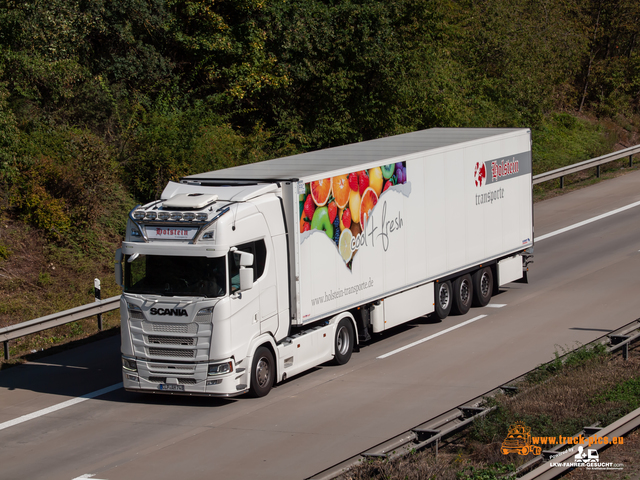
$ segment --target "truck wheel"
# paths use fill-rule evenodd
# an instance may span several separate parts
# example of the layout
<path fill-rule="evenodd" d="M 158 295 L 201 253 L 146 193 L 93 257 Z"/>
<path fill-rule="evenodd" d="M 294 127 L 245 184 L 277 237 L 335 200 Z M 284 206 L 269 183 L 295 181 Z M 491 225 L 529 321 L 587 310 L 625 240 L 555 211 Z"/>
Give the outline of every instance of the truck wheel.
<path fill-rule="evenodd" d="M 463 315 L 467 313 L 472 305 L 473 297 L 473 289 L 471 276 L 467 274 L 457 278 L 453 283 L 453 304 L 452 308 L 454 313 L 459 315 Z"/>
<path fill-rule="evenodd" d="M 493 286 L 493 275 L 490 267 L 484 267 L 474 273 L 472 277 L 473 293 L 473 306 L 478 307 L 483 307 L 487 305 L 491 299 Z"/>
<path fill-rule="evenodd" d="M 259 347 L 256 351 L 253 358 L 252 364 L 250 388 L 250 392 L 253 397 L 262 397 L 268 394 L 272 387 L 274 382 L 275 372 L 275 364 L 273 356 L 270 350 L 265 347 Z"/>
<path fill-rule="evenodd" d="M 344 365 L 349 361 L 353 351 L 354 341 L 355 336 L 352 323 L 349 318 L 343 318 L 339 323 L 336 330 L 335 342 L 334 349 L 335 347 L 334 364 L 339 365 Z"/>
<path fill-rule="evenodd" d="M 445 282 L 439 282 L 435 284 L 435 312 L 437 317 L 442 320 L 448 316 L 451 310 L 453 302 L 452 288 L 450 280 Z"/>

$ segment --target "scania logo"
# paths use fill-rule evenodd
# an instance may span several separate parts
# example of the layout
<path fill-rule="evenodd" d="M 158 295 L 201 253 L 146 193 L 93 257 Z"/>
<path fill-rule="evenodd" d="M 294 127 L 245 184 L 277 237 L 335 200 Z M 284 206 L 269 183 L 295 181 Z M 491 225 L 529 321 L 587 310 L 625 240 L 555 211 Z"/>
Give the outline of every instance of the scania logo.
<path fill-rule="evenodd" d="M 174 309 L 154 308 L 150 308 L 150 315 L 171 316 L 188 316 L 187 310 L 183 309 Z"/>

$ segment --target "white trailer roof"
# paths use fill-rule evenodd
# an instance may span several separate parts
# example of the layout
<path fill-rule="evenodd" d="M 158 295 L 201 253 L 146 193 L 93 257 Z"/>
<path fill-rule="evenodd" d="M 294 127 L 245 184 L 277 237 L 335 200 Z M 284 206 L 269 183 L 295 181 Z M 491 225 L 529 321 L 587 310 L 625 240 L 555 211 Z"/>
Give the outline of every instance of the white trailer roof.
<path fill-rule="evenodd" d="M 302 178 L 323 175 L 324 173 L 370 163 L 381 162 L 385 160 L 462 143 L 471 142 L 494 136 L 514 133 L 526 129 L 506 128 L 435 128 L 336 147 L 214 171 L 183 177 L 188 181 L 224 180 L 265 182 L 286 181 L 296 181 Z"/>

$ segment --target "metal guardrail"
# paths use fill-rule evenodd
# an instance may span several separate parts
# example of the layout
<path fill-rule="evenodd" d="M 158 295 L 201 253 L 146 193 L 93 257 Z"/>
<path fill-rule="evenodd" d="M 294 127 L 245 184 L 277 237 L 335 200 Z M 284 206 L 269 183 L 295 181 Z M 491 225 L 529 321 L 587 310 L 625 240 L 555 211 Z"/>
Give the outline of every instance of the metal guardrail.
<path fill-rule="evenodd" d="M 4 356 L 5 360 L 9 360 L 9 341 L 34 333 L 75 321 L 94 316 L 98 316 L 99 325 L 101 328 L 101 314 L 118 309 L 119 308 L 120 296 L 116 296 L 103 300 L 98 300 L 92 303 L 84 305 L 60 312 L 6 327 L 0 329 L 0 341 L 2 341 L 4 346 Z"/>
<path fill-rule="evenodd" d="M 345 478 L 344 474 L 351 468 L 359 464 L 365 459 L 380 458 L 395 460 L 408 454 L 431 446 L 437 455 L 440 442 L 465 429 L 477 419 L 490 413 L 495 407 L 484 407 L 485 400 L 500 392 L 517 393 L 517 383 L 526 377 L 526 373 L 490 391 L 386 441 L 310 477 L 306 480 L 329 480 Z M 630 344 L 640 340 L 640 318 L 596 340 L 589 345 L 610 343 L 607 350 L 612 353 L 621 349 L 624 360 L 628 359 L 628 349 Z M 520 480 L 551 479 L 563 473 L 560 467 L 551 467 L 548 456 L 557 452 L 545 451 L 518 469 L 517 474 L 527 474 Z M 596 432 L 599 436 L 623 436 L 640 426 L 640 408 L 604 428 L 586 426 L 582 433 L 586 440 Z M 557 445 L 554 449 L 560 454 L 565 445 Z M 553 461 L 560 463 L 560 456 Z M 565 358 L 570 352 L 560 357 Z M 598 449 L 606 446 L 601 444 Z"/>
<path fill-rule="evenodd" d="M 640 145 L 636 145 L 625 149 L 574 164 L 533 176 L 533 183 L 534 185 L 558 178 L 560 178 L 560 188 L 564 188 L 564 176 L 590 168 L 597 167 L 596 175 L 599 179 L 600 175 L 600 165 L 626 157 L 629 159 L 629 167 L 633 167 L 633 155 L 640 153 Z"/>

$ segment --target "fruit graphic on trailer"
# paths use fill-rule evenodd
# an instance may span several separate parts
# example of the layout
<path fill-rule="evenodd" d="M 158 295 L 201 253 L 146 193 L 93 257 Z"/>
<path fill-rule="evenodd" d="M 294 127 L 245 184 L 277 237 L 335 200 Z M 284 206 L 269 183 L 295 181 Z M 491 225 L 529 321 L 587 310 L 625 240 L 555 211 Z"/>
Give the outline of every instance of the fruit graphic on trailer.
<path fill-rule="evenodd" d="M 340 254 L 345 262 L 346 264 L 350 260 L 352 256 L 351 245 L 351 241 L 353 237 L 352 232 L 348 229 L 344 229 L 340 235 L 338 243 L 338 247 Z"/>
<path fill-rule="evenodd" d="M 337 205 L 336 205 L 335 201 L 330 201 L 327 206 L 331 223 L 334 223 L 334 221 L 337 215 L 338 211 Z"/>
<path fill-rule="evenodd" d="M 349 200 L 349 196 L 351 189 L 349 184 L 348 175 L 340 175 L 332 178 L 332 190 L 335 201 L 337 206 L 342 209 L 346 206 Z"/>
<path fill-rule="evenodd" d="M 310 221 L 313 217 L 316 207 L 314 203 L 313 199 L 311 195 L 307 195 L 306 199 L 303 206 L 303 212 Z"/>
<path fill-rule="evenodd" d="M 351 216 L 352 222 L 357 223 L 360 221 L 360 211 L 361 199 L 360 195 L 357 190 L 352 190 L 350 193 L 349 203 L 349 207 L 351 211 Z"/>
<path fill-rule="evenodd" d="M 363 195 L 365 190 L 369 187 L 369 179 L 367 171 L 363 170 L 358 172 L 358 174 L 359 192 L 361 196 Z"/>
<path fill-rule="evenodd" d="M 330 220 L 328 209 L 327 207 L 320 207 L 315 210 L 313 217 L 311 221 L 311 229 L 321 230 L 325 232 L 329 238 L 333 238 L 334 233 L 334 229 L 331 221 Z"/>
<path fill-rule="evenodd" d="M 351 212 L 349 208 L 344 208 L 346 209 L 341 210 L 339 214 L 340 216 L 340 227 L 341 231 L 345 229 L 346 228 L 350 228 L 351 224 Z"/>
<path fill-rule="evenodd" d="M 378 197 L 375 191 L 370 187 L 365 190 L 361 200 L 360 213 L 360 222 L 363 227 L 366 225 L 366 222 L 370 215 L 378 200 Z"/>
<path fill-rule="evenodd" d="M 324 206 L 327 202 L 329 198 L 331 191 L 331 178 L 327 178 L 311 182 L 311 195 L 315 204 L 319 207 Z"/>
<path fill-rule="evenodd" d="M 371 188 L 375 191 L 377 196 L 381 194 L 383 186 L 383 182 L 384 180 L 381 169 L 378 166 L 369 170 L 369 184 Z"/>
<path fill-rule="evenodd" d="M 303 211 L 300 221 L 300 233 L 303 233 L 310 230 L 310 223 L 307 219 L 305 214 Z"/>
<path fill-rule="evenodd" d="M 389 164 L 391 165 L 386 165 L 381 167 L 381 171 L 383 176 L 386 180 L 390 179 L 393 175 L 396 167 L 395 164 Z"/>

